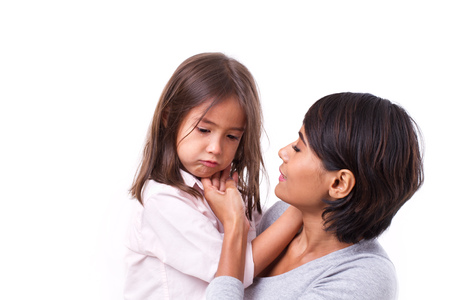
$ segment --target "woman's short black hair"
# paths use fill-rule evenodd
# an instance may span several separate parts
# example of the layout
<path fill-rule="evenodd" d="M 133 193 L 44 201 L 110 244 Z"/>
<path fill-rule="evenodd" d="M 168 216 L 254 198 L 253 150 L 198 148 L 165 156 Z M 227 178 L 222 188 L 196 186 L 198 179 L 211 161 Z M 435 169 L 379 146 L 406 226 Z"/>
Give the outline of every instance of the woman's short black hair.
<path fill-rule="evenodd" d="M 419 188 L 423 181 L 423 165 L 420 144 L 420 131 L 417 125 L 404 109 L 388 100 L 365 93 L 339 93 L 326 96 L 317 101 L 307 112 L 304 119 L 304 127 L 307 138 L 313 150 L 322 161 L 325 169 L 330 171 L 348 169 L 354 174 L 356 183 L 349 195 L 343 198 L 332 201 L 323 200 L 328 204 L 323 213 L 326 230 L 334 232 L 340 241 L 354 244 L 361 239 L 371 239 L 378 236 L 389 227 L 392 219 L 399 209 Z"/>

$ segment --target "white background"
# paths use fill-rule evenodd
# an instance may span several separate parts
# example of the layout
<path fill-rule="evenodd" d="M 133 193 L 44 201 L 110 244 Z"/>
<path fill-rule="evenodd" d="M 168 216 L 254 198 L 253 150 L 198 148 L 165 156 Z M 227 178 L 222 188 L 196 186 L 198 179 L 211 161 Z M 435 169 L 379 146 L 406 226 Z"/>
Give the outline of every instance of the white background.
<path fill-rule="evenodd" d="M 449 124 L 448 112 L 450 72 L 449 9 L 444 1 L 112 1 L 18 1 L 1 1 L 0 8 L 0 130 L 1 134 L 0 175 L 1 200 L 0 217 L 0 299 L 121 299 L 123 280 L 123 242 L 131 201 L 127 193 L 138 164 L 147 128 L 162 89 L 177 66 L 189 56 L 202 52 L 219 51 L 238 59 L 250 69 L 259 84 L 268 139 L 263 141 L 270 186 L 261 186 L 268 206 L 276 200 L 272 190 L 277 184 L 279 160 L 277 150 L 295 139 L 306 109 L 321 96 L 342 91 L 369 92 L 402 104 L 421 126 L 425 140 L 425 185 L 397 214 L 390 229 L 380 239 L 396 266 L 400 285 L 399 299 L 449 299 L 448 285 L 449 251 L 447 216 L 449 208 L 448 177 Z"/>

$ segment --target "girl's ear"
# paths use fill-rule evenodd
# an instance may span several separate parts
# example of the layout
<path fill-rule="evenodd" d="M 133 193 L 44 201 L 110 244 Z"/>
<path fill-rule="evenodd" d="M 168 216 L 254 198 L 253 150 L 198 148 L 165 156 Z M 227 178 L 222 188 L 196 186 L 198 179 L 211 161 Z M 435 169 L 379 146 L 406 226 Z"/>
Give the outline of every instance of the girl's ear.
<path fill-rule="evenodd" d="M 337 171 L 332 183 L 329 188 L 329 194 L 332 198 L 336 199 L 340 199 L 346 197 L 352 190 L 355 184 L 355 176 L 350 170 L 344 169 L 341 170 Z"/>

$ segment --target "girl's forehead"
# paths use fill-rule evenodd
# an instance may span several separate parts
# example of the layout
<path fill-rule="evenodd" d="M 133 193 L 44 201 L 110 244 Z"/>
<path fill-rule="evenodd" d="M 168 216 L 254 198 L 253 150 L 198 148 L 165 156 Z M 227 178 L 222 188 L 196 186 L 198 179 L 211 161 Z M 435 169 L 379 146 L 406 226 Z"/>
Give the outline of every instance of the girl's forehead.
<path fill-rule="evenodd" d="M 230 97 L 215 103 L 211 100 L 206 101 L 190 110 L 186 116 L 186 119 L 190 119 L 192 123 L 193 122 L 220 123 L 228 122 L 233 120 L 237 123 L 246 123 L 246 115 L 245 111 L 241 106 L 239 102 L 234 97 Z M 240 127 L 241 124 L 236 124 Z"/>
<path fill-rule="evenodd" d="M 204 101 L 198 105 L 192 108 L 190 112 L 194 114 L 199 115 L 200 118 L 208 114 L 212 111 L 217 112 L 224 112 L 228 109 L 232 108 L 234 110 L 239 111 L 245 114 L 245 110 L 242 106 L 240 101 L 235 96 L 231 96 L 222 99 L 214 98 L 210 98 Z"/>
<path fill-rule="evenodd" d="M 213 102 L 212 100 L 208 100 L 194 107 L 189 111 L 187 115 L 194 117 L 200 120 L 202 118 L 217 104 L 213 104 Z"/>
<path fill-rule="evenodd" d="M 182 121 L 183 123 L 188 122 L 193 126 L 195 125 L 203 119 L 208 112 L 213 106 L 211 106 L 212 102 L 212 100 L 206 100 L 198 105 L 193 107 L 188 111 L 184 115 Z"/>

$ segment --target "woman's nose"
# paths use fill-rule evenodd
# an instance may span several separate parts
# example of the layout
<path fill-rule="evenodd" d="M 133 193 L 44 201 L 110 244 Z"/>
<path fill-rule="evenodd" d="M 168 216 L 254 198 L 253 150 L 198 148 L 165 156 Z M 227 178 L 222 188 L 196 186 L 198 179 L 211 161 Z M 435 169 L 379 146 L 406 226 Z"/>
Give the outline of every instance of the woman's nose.
<path fill-rule="evenodd" d="M 278 152 L 279 157 L 286 163 L 288 160 L 288 153 L 287 148 L 291 145 L 288 145 L 283 148 L 281 148 Z"/>

